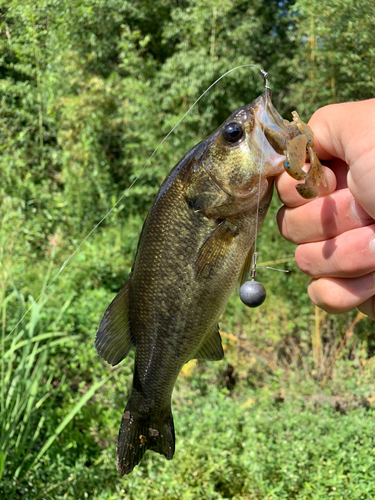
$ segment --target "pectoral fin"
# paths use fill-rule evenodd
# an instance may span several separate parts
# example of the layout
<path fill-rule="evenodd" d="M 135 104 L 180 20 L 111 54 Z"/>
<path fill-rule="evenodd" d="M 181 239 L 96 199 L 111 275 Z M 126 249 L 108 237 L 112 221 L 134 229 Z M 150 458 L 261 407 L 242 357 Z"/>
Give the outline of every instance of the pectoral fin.
<path fill-rule="evenodd" d="M 214 331 L 206 340 L 196 353 L 194 357 L 196 359 L 200 359 L 216 361 L 223 359 L 224 355 L 223 347 L 222 346 L 222 342 L 219 331 L 219 326 L 217 325 Z"/>
<path fill-rule="evenodd" d="M 208 277 L 214 267 L 220 267 L 222 258 L 224 258 L 234 239 L 238 233 L 227 225 L 227 221 L 223 220 L 205 240 L 198 253 L 195 265 L 195 270 L 196 278 L 204 277 Z"/>
<path fill-rule="evenodd" d="M 113 366 L 117 364 L 127 356 L 132 346 L 135 345 L 132 339 L 130 328 L 129 315 L 129 293 L 130 277 L 106 310 L 97 332 L 95 340 L 95 348 L 100 356 Z"/>

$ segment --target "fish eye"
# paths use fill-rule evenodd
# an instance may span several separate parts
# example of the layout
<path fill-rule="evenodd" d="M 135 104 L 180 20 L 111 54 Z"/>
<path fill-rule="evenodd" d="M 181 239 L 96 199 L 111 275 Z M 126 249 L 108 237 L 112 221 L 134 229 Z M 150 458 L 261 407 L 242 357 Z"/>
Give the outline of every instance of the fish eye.
<path fill-rule="evenodd" d="M 229 122 L 225 127 L 223 133 L 225 140 L 231 143 L 234 143 L 240 140 L 243 136 L 243 130 L 240 124 L 236 122 Z"/>

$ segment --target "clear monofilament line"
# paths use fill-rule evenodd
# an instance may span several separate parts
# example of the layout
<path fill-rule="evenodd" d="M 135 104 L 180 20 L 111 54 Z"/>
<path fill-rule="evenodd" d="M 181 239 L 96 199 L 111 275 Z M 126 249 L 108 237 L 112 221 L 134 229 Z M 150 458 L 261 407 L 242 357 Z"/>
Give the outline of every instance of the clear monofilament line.
<path fill-rule="evenodd" d="M 222 75 L 209 86 L 198 98 L 183 116 L 178 121 L 158 145 L 149 157 L 138 175 L 116 202 L 93 228 L 83 239 L 69 257 L 64 262 L 54 277 L 48 283 L 36 299 L 34 303 L 37 303 L 50 287 L 57 279 L 66 266 L 74 257 L 88 239 L 94 232 L 115 209 L 138 180 L 158 150 L 196 105 L 205 95 L 208 92 L 222 79 L 229 74 L 239 69 L 249 67 L 253 67 L 259 70 L 264 77 L 265 71 L 257 65 L 253 64 L 244 64 L 231 69 Z M 7 339 L 17 329 L 32 308 L 31 305 L 22 316 L 18 322 L 7 336 Z"/>
<path fill-rule="evenodd" d="M 258 192 L 257 200 L 256 221 L 255 226 L 255 230 L 254 251 L 254 255 L 257 254 L 257 246 L 258 228 L 259 216 L 260 200 L 260 196 L 261 176 L 261 167 L 263 163 L 264 155 L 263 150 L 264 142 L 262 139 L 262 145 L 261 149 L 262 149 L 261 159 L 259 171 Z"/>
<path fill-rule="evenodd" d="M 265 138 L 263 134 L 261 149 L 261 158 L 259 168 L 258 192 L 257 201 L 256 217 L 255 222 L 255 230 L 254 249 L 254 253 L 253 251 L 254 256 L 257 256 L 257 244 L 258 232 L 259 216 L 260 202 L 261 178 L 261 174 L 264 157 L 264 142 Z M 254 265 L 255 267 L 255 263 L 254 261 Z"/>
<path fill-rule="evenodd" d="M 258 226 L 259 220 L 260 198 L 261 176 L 262 169 L 264 158 L 264 152 L 265 136 L 263 132 L 261 147 L 261 158 L 259 168 L 258 192 L 257 201 L 256 219 L 255 228 L 254 251 L 253 253 L 256 260 L 258 254 L 257 251 Z M 260 70 L 264 78 L 264 87 L 267 93 L 266 98 L 268 101 L 269 93 L 271 92 L 271 88 L 268 85 L 268 74 L 264 70 Z M 256 261 L 254 260 L 253 268 L 255 269 Z M 254 273 L 254 277 L 255 279 L 256 270 Z"/>
<path fill-rule="evenodd" d="M 275 271 L 286 273 L 287 273 L 291 272 L 289 270 L 285 270 L 281 269 L 268 266 L 265 266 L 259 265 L 258 268 L 269 269 Z"/>

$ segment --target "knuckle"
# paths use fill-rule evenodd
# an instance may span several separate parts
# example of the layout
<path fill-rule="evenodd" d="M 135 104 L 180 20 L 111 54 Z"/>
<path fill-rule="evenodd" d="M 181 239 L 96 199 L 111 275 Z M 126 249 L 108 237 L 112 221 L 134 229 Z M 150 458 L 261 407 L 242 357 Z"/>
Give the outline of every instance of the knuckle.
<path fill-rule="evenodd" d="M 314 276 L 313 269 L 313 263 L 311 259 L 309 257 L 308 252 L 306 248 L 306 245 L 300 244 L 302 245 L 298 245 L 296 249 L 295 254 L 296 263 L 299 269 L 305 274 L 309 276 Z"/>

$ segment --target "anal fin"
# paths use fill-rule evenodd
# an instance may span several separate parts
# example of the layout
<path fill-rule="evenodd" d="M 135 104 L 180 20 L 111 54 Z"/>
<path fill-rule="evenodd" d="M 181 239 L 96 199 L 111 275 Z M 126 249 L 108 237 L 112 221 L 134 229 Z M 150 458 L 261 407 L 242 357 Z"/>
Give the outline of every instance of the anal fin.
<path fill-rule="evenodd" d="M 104 315 L 96 334 L 95 341 L 95 348 L 100 356 L 113 366 L 117 364 L 127 356 L 132 346 L 135 345 L 132 339 L 130 328 L 129 313 L 129 292 L 130 278 L 129 278 L 109 306 Z"/>
<path fill-rule="evenodd" d="M 217 325 L 213 333 L 207 338 L 203 344 L 199 349 L 194 356 L 194 359 L 200 359 L 216 361 L 223 359 L 224 355 L 224 351 L 223 350 L 221 337 L 219 331 L 219 326 Z"/>

